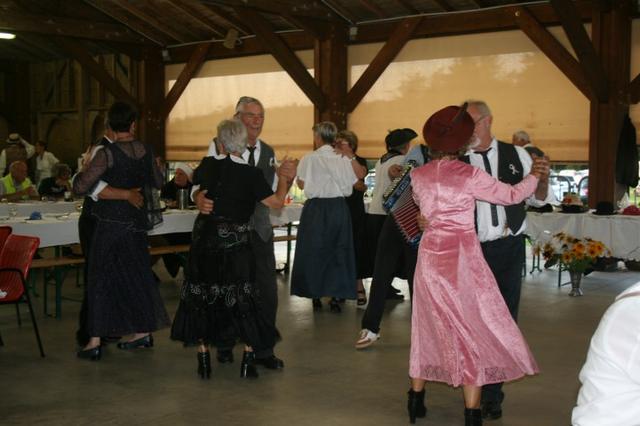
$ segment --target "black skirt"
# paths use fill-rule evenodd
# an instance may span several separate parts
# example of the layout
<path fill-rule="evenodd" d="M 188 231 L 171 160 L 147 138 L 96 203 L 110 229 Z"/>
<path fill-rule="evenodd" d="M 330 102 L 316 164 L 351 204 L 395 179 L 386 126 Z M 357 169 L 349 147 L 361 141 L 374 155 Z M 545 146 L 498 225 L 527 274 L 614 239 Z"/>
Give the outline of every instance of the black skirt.
<path fill-rule="evenodd" d="M 193 345 L 202 343 L 227 348 L 240 340 L 257 351 L 273 347 L 279 338 L 279 334 L 274 325 L 267 320 L 262 312 L 258 293 L 255 288 L 255 259 L 250 246 L 250 233 L 247 225 L 229 222 L 206 215 L 201 215 L 196 219 L 192 236 L 193 240 L 185 280 L 182 289 L 180 302 L 172 325 L 171 338 L 182 342 L 186 345 Z"/>
<path fill-rule="evenodd" d="M 327 296 L 350 299 L 356 299 L 356 270 L 350 213 L 344 198 L 315 198 L 307 200 L 303 208 L 297 235 L 295 255 L 291 278 L 291 294 L 309 298 L 317 298 Z"/>

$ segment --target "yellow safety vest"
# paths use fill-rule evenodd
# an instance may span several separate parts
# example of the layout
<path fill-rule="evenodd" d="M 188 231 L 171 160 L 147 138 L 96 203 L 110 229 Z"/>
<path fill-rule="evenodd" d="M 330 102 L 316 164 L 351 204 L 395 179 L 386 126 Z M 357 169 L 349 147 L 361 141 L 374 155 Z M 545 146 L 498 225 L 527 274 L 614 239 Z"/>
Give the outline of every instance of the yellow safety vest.
<path fill-rule="evenodd" d="M 28 177 L 16 188 L 12 177 L 10 173 L 1 179 L 4 186 L 5 191 L 4 195 L 8 195 L 13 194 L 19 191 L 21 191 L 33 185 Z"/>

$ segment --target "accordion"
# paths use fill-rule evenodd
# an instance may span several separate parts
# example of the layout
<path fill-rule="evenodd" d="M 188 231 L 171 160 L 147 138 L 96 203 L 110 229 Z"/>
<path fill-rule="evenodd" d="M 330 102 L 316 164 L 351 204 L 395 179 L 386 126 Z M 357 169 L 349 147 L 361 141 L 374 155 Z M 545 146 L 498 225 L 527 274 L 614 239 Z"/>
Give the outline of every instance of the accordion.
<path fill-rule="evenodd" d="M 413 247 L 418 247 L 422 233 L 417 224 L 417 216 L 420 210 L 413 199 L 412 193 L 410 173 L 413 165 L 407 165 L 403 171 L 402 175 L 394 180 L 387 189 L 383 195 L 383 208 L 391 215 L 406 241 Z"/>

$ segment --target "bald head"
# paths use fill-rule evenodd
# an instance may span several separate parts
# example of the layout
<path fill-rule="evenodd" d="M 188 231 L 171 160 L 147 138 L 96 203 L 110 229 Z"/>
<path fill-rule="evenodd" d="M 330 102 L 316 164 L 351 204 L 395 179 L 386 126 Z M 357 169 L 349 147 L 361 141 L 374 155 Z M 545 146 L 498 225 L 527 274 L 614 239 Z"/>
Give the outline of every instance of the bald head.
<path fill-rule="evenodd" d="M 18 160 L 11 163 L 9 170 L 15 182 L 21 183 L 26 179 L 28 172 L 27 164 L 23 161 Z"/>

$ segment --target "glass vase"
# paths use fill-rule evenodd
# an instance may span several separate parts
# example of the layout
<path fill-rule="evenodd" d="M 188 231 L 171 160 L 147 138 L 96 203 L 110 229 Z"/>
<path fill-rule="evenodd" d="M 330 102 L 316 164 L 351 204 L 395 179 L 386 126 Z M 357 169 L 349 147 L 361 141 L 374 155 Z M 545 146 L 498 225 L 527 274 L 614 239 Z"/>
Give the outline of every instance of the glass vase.
<path fill-rule="evenodd" d="M 582 296 L 583 292 L 581 288 L 581 281 L 583 273 L 580 271 L 574 271 L 570 270 L 569 272 L 571 285 L 572 288 L 568 295 L 572 297 Z"/>

